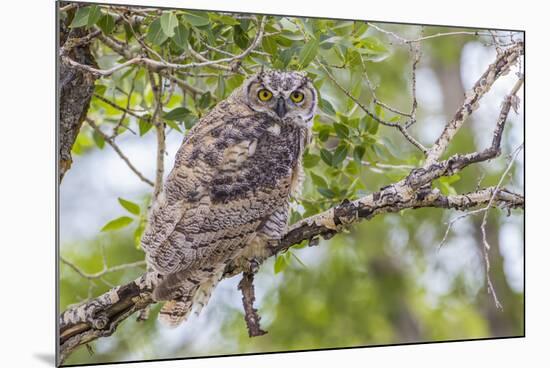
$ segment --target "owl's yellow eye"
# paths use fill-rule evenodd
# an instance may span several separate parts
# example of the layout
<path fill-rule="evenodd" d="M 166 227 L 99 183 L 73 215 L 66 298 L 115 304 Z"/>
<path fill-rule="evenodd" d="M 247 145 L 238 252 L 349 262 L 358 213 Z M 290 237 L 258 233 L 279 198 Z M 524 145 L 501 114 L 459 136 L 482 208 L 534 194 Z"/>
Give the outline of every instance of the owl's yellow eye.
<path fill-rule="evenodd" d="M 259 97 L 260 101 L 265 102 L 269 101 L 272 98 L 273 94 L 269 90 L 265 89 L 261 89 L 258 93 L 258 99 Z"/>
<path fill-rule="evenodd" d="M 295 91 L 291 93 L 290 97 L 293 102 L 298 103 L 302 102 L 304 98 L 304 94 L 303 93 L 298 91 Z"/>

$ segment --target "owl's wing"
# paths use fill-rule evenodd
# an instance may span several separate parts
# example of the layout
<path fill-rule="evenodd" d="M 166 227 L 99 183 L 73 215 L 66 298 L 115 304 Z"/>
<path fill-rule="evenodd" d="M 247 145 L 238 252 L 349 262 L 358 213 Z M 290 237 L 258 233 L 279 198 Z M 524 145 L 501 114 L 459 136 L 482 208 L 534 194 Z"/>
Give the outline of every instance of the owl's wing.
<path fill-rule="evenodd" d="M 147 253 L 149 264 L 162 273 L 173 273 L 201 263 L 207 259 L 210 264 L 224 261 L 251 238 L 255 232 L 288 198 L 291 172 L 288 163 L 273 162 L 271 168 L 268 162 L 264 162 L 267 166 L 261 167 L 260 162 L 267 160 L 266 136 L 273 125 L 259 115 L 225 118 L 205 120 L 201 126 L 189 133 L 177 154 L 175 167 L 169 175 L 162 194 L 152 210 L 148 226 L 142 239 L 142 244 Z M 257 154 L 262 150 L 264 158 Z M 274 172 L 265 173 L 266 169 Z"/>

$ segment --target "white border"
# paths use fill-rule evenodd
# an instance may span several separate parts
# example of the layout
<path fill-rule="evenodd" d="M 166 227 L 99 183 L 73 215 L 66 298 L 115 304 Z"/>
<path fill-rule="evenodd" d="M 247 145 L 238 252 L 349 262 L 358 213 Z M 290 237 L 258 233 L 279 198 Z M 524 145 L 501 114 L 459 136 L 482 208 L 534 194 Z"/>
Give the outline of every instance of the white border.
<path fill-rule="evenodd" d="M 546 110 L 548 95 L 548 36 L 546 13 L 542 6 L 519 2 L 458 0 L 449 2 L 394 1 L 390 2 L 376 1 L 339 0 L 333 3 L 319 0 L 279 0 L 275 1 L 243 0 L 229 2 L 221 0 L 154 0 L 132 0 L 134 4 L 330 17 L 521 29 L 527 30 L 527 147 L 527 225 L 527 278 L 527 339 L 484 341 L 330 351 L 131 364 L 123 367 L 206 367 L 229 366 L 247 367 L 316 366 L 334 366 L 349 363 L 353 365 L 427 367 L 474 367 L 481 366 L 516 367 L 542 356 L 548 344 L 546 332 L 549 326 L 548 267 L 550 257 L 546 230 L 547 211 L 545 207 L 548 168 L 547 151 L 550 124 Z M 1 167 L 0 192 L 3 196 L 0 221 L 2 253 L 1 325 L 2 343 L 1 366 L 10 367 L 21 366 L 34 367 L 53 366 L 54 336 L 54 109 L 54 4 L 51 0 L 6 1 L 2 6 L 1 38 L 1 110 L 0 157 Z M 114 3 L 127 3 L 123 1 L 109 0 Z"/>

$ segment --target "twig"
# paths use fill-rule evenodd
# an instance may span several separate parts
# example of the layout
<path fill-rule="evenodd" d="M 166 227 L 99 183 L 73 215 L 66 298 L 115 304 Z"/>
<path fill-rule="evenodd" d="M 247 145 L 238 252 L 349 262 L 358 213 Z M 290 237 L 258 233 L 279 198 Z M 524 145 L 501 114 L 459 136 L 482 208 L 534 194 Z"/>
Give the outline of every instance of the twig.
<path fill-rule="evenodd" d="M 247 326 L 249 337 L 254 337 L 263 335 L 268 333 L 260 328 L 260 317 L 257 312 L 257 308 L 254 308 L 255 295 L 254 284 L 253 285 L 254 278 L 254 274 L 250 272 L 244 272 L 241 280 L 238 285 L 238 289 L 242 291 L 242 300 L 243 306 L 245 313 L 245 319 Z"/>
<path fill-rule="evenodd" d="M 513 153 L 511 158 L 496 187 L 484 211 L 482 222 L 480 227 L 482 232 L 483 245 L 483 249 L 485 261 L 485 265 L 486 277 L 488 287 L 488 291 L 492 296 L 494 300 L 495 304 L 497 308 L 502 310 L 503 308 L 498 298 L 491 280 L 490 273 L 490 264 L 489 255 L 490 245 L 487 239 L 486 230 L 487 218 L 489 210 L 493 203 L 497 194 L 499 191 L 504 179 L 512 167 L 519 153 L 523 148 L 523 142 Z"/>
<path fill-rule="evenodd" d="M 442 154 L 446 149 L 454 136 L 462 126 L 467 118 L 477 109 L 479 100 L 489 91 L 495 81 L 501 76 L 507 73 L 513 64 L 514 65 L 523 53 L 523 43 L 518 43 L 512 47 L 503 51 L 487 69 L 475 84 L 471 90 L 466 93 L 466 97 L 462 105 L 456 112 L 454 117 L 445 127 L 442 133 L 428 152 L 424 167 L 432 165 Z"/>
<path fill-rule="evenodd" d="M 127 114 L 136 118 L 137 119 L 145 121 L 150 123 L 150 119 L 146 117 L 137 114 L 130 109 L 128 105 L 125 109 L 125 107 L 121 106 L 102 96 L 98 94 L 94 93 L 94 98 L 98 99 L 112 107 L 122 112 L 124 113 L 122 114 Z M 126 126 L 125 127 L 133 133 L 136 134 L 130 127 Z"/>
<path fill-rule="evenodd" d="M 493 36 L 490 32 L 472 31 L 458 31 L 439 33 L 434 34 L 413 39 L 407 39 L 395 33 L 396 32 L 389 31 L 379 26 L 374 23 L 368 22 L 367 24 L 371 27 L 375 29 L 380 32 L 390 36 L 398 41 L 402 44 L 407 44 L 416 43 L 435 38 L 441 37 L 461 35 L 480 36 L 487 36 L 491 37 Z M 507 36 L 501 35 L 500 38 L 509 37 Z M 519 32 L 513 32 L 516 33 L 521 33 Z"/>
<path fill-rule="evenodd" d="M 160 113 L 162 112 L 162 76 L 159 75 L 159 84 L 156 83 L 154 75 L 152 71 L 148 69 L 148 73 L 152 89 L 155 99 L 155 105 L 152 120 L 154 126 L 155 124 L 157 141 L 156 170 L 156 174 L 154 186 L 153 199 L 156 199 L 162 190 L 164 170 L 164 159 L 166 147 L 165 136 L 165 124 L 160 117 Z"/>
<path fill-rule="evenodd" d="M 410 47 L 412 54 L 413 52 L 412 75 L 411 91 L 412 99 L 412 105 L 410 115 L 410 120 L 406 123 L 405 128 L 409 128 L 411 126 L 416 123 L 416 112 L 418 105 L 416 91 L 416 77 L 417 67 L 419 63 L 421 55 L 420 52 L 420 44 L 411 44 Z"/>
<path fill-rule="evenodd" d="M 398 123 L 388 122 L 381 119 L 373 113 L 363 104 L 356 98 L 344 87 L 340 84 L 330 72 L 326 66 L 317 59 L 316 61 L 327 74 L 330 80 L 341 90 L 358 106 L 370 117 L 381 124 L 387 126 L 395 128 L 399 130 L 407 140 L 422 152 L 426 155 L 427 149 L 423 145 L 410 135 L 407 130 L 404 126 Z"/>
<path fill-rule="evenodd" d="M 154 183 L 143 175 L 129 160 L 123 153 L 115 142 L 114 142 L 112 138 L 108 136 L 103 132 L 101 130 L 95 123 L 91 118 L 87 117 L 86 120 L 91 127 L 112 147 L 119 156 L 134 173 L 138 176 L 140 180 L 151 186 L 154 186 Z"/>
<path fill-rule="evenodd" d="M 91 280 L 98 279 L 107 274 L 127 269 L 132 268 L 140 268 L 146 266 L 146 261 L 138 261 L 130 263 L 117 265 L 111 267 L 107 267 L 104 265 L 102 270 L 95 273 L 88 273 L 84 271 L 77 266 L 72 262 L 71 262 L 62 256 L 61 255 L 59 260 L 71 268 L 76 272 L 82 277 Z"/>

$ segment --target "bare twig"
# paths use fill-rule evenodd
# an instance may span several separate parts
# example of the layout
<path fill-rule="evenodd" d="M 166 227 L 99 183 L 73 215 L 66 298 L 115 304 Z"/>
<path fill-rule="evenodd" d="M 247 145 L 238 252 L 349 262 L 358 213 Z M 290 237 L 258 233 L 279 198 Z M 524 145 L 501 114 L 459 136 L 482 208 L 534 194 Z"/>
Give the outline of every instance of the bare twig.
<path fill-rule="evenodd" d="M 410 134 L 404 126 L 398 123 L 390 122 L 385 121 L 381 119 L 368 109 L 368 107 L 363 104 L 355 97 L 344 87 L 340 84 L 324 64 L 317 60 L 317 62 L 319 65 L 325 72 L 331 81 L 341 90 L 358 106 L 370 117 L 379 123 L 385 126 L 393 127 L 400 131 L 405 138 L 412 144 L 422 152 L 426 154 L 427 150 L 423 145 L 410 135 Z"/>
<path fill-rule="evenodd" d="M 138 176 L 140 180 L 151 186 L 154 186 L 154 183 L 143 175 L 129 160 L 123 153 L 118 146 L 111 137 L 107 136 L 95 123 L 92 119 L 87 117 L 86 120 L 91 127 L 112 147 L 119 156 L 134 173 Z"/>
<path fill-rule="evenodd" d="M 393 38 L 402 44 L 406 44 L 417 43 L 427 40 L 440 37 L 455 36 L 459 35 L 480 36 L 484 36 L 493 37 L 490 31 L 485 32 L 481 31 L 461 31 L 445 32 L 424 36 L 414 39 L 407 39 L 399 35 L 394 32 L 387 30 L 379 26 L 375 23 L 368 22 L 368 25 L 373 28 L 380 32 L 385 34 Z M 509 37 L 508 35 L 495 35 L 499 38 Z M 516 33 L 521 33 L 519 32 L 513 32 Z"/>
<path fill-rule="evenodd" d="M 64 257 L 60 255 L 60 260 L 76 272 L 82 277 L 91 280 L 98 279 L 107 274 L 124 270 L 131 268 L 141 268 L 146 266 L 146 261 L 138 261 L 130 263 L 122 264 L 110 267 L 107 267 L 104 265 L 102 270 L 95 273 L 88 273 L 84 271 L 77 266 L 72 262 L 68 260 Z"/>
<path fill-rule="evenodd" d="M 497 185 L 484 211 L 482 222 L 480 228 L 481 228 L 483 243 L 483 250 L 485 262 L 486 277 L 488 289 L 488 291 L 492 296 L 494 300 L 495 306 L 499 309 L 503 309 L 502 305 L 499 300 L 495 291 L 490 275 L 490 262 L 489 255 L 490 245 L 487 239 L 486 230 L 487 218 L 489 210 L 494 202 L 495 198 L 501 187 L 503 183 L 504 179 L 512 167 L 514 163 L 516 158 L 523 148 L 523 142 L 512 154 L 510 160 Z"/>
<path fill-rule="evenodd" d="M 237 288 L 242 291 L 242 300 L 245 313 L 245 319 L 247 326 L 249 337 L 254 337 L 263 335 L 268 333 L 260 328 L 260 317 L 257 312 L 256 308 L 254 308 L 255 295 L 254 284 L 253 285 L 254 278 L 254 274 L 250 272 L 244 272 L 241 280 Z"/>
<path fill-rule="evenodd" d="M 428 152 L 424 167 L 431 165 L 439 158 L 446 149 L 454 136 L 462 126 L 467 118 L 477 109 L 479 100 L 488 92 L 495 81 L 501 76 L 509 72 L 512 65 L 514 65 L 523 53 L 523 43 L 517 43 L 512 47 L 503 51 L 487 69 L 475 84 L 471 90 L 466 93 L 466 97 L 462 105 L 456 112 L 454 117 L 445 127 L 442 133 Z"/>
<path fill-rule="evenodd" d="M 153 199 L 156 199 L 162 190 L 164 170 L 164 159 L 166 147 L 165 136 L 165 124 L 160 117 L 160 113 L 162 112 L 162 76 L 159 75 L 159 81 L 157 85 L 154 74 L 150 69 L 148 73 L 152 89 L 155 99 L 155 104 L 152 121 L 156 128 L 157 146 L 156 174 L 154 188 Z"/>

